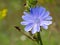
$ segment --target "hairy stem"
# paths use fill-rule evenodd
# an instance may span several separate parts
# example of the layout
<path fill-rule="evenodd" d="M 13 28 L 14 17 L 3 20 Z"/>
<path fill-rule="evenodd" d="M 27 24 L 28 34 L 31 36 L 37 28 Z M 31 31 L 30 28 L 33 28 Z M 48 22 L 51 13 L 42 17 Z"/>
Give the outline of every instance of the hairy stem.
<path fill-rule="evenodd" d="M 37 40 L 39 45 L 43 45 L 40 33 L 39 31 L 37 34 Z"/>
<path fill-rule="evenodd" d="M 24 35 L 30 39 L 34 41 L 34 39 L 30 36 L 26 34 L 17 26 L 15 26 L 16 29 Z"/>

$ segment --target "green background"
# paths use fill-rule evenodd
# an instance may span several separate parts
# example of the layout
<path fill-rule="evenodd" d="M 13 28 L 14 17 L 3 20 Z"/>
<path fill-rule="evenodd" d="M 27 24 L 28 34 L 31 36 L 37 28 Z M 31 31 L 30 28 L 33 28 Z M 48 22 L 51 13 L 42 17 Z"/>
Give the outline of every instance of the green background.
<path fill-rule="evenodd" d="M 32 41 L 28 38 L 15 29 L 14 26 L 18 26 L 24 31 L 23 27 L 24 28 L 25 27 L 20 24 L 20 23 L 22 20 L 21 16 L 23 15 L 23 11 L 25 10 L 25 6 L 24 5 L 26 2 L 26 0 L 0 0 L 0 10 L 2 10 L 6 8 L 7 10 L 8 8 L 8 11 L 6 15 L 6 17 L 4 17 L 4 18 L 0 20 L 0 45 L 38 45 L 36 43 Z M 50 14 L 53 18 L 53 20 L 51 21 L 53 21 L 52 25 L 50 25 L 48 30 L 44 30 L 41 32 L 42 42 L 43 40 L 43 45 L 60 45 L 60 0 L 38 0 L 38 5 L 40 5 L 44 7 L 46 7 L 46 10 L 47 8 L 50 12 Z M 24 33 L 29 34 L 27 32 Z M 1 17 L 0 16 L 0 18 L 1 18 Z"/>

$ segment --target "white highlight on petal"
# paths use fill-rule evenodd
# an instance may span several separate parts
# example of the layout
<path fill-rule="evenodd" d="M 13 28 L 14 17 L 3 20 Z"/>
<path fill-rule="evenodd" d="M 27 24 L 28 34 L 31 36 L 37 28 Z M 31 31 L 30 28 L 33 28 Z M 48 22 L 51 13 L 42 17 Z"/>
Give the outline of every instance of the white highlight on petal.
<path fill-rule="evenodd" d="M 43 20 L 42 25 L 48 25 L 52 24 L 52 21 L 44 21 Z"/>
<path fill-rule="evenodd" d="M 33 24 L 29 24 L 24 28 L 26 32 L 30 31 L 33 27 Z"/>
<path fill-rule="evenodd" d="M 32 32 L 32 34 L 36 34 L 34 33 L 41 31 L 38 29 L 40 29 L 36 23 L 33 27 Z"/>
<path fill-rule="evenodd" d="M 22 19 L 26 21 L 33 20 L 33 17 L 30 15 L 25 15 L 21 17 L 23 18 Z"/>
<path fill-rule="evenodd" d="M 40 7 L 40 17 L 43 16 L 46 10 L 44 7 Z"/>
<path fill-rule="evenodd" d="M 26 12 L 23 12 L 25 16 L 26 15 L 30 15 Z"/>
<path fill-rule="evenodd" d="M 52 18 L 53 17 L 49 16 L 44 19 L 46 20 L 52 20 Z"/>
<path fill-rule="evenodd" d="M 29 25 L 27 24 L 31 23 L 33 22 L 26 21 L 22 21 L 21 24 L 24 25 Z"/>
<path fill-rule="evenodd" d="M 50 13 L 49 11 L 46 11 L 43 17 L 44 18 L 48 17 Z"/>
<path fill-rule="evenodd" d="M 41 31 L 40 30 L 40 26 L 41 25 L 37 24 L 37 32 Z"/>
<path fill-rule="evenodd" d="M 42 26 L 44 29 L 48 29 L 48 27 L 49 26 L 46 25 Z"/>

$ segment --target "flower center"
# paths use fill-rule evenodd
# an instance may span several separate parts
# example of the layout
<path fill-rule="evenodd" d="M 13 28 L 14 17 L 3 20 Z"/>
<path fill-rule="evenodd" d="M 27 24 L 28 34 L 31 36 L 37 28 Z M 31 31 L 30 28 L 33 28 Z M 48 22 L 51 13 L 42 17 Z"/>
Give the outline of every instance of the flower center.
<path fill-rule="evenodd" d="M 38 18 L 36 18 L 35 21 L 35 23 L 40 23 L 40 19 Z"/>

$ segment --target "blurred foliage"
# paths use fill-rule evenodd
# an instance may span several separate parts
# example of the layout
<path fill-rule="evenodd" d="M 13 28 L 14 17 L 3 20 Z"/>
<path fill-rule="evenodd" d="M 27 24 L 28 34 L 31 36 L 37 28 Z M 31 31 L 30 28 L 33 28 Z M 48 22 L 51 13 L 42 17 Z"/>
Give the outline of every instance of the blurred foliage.
<path fill-rule="evenodd" d="M 25 5 L 24 5 L 26 2 L 26 0 L 0 0 L 0 21 L 1 19 L 0 24 L 0 45 L 33 45 L 37 45 L 37 44 L 26 37 L 27 38 L 24 37 L 23 34 L 22 34 L 15 29 L 14 26 L 18 26 L 24 31 L 23 27 L 24 29 L 24 26 L 20 25 L 21 19 L 22 21 L 21 17 L 23 14 L 24 9 L 25 11 Z M 41 33 L 41 34 L 43 42 L 44 45 L 60 45 L 60 1 L 58 0 L 38 0 L 38 3 L 37 4 L 47 8 L 47 10 L 49 10 L 51 14 L 50 14 L 53 18 L 53 24 L 49 26 L 49 29 L 45 31 L 44 29 Z M 20 37 L 23 36 L 23 39 L 25 38 L 25 40 L 20 39 L 22 38 Z M 27 32 L 24 33 L 29 34 Z M 2 13 L 2 14 L 1 15 L 1 13 Z M 3 19 L 3 20 L 2 21 L 2 19 Z M 34 43 L 35 43 L 36 44 L 34 44 Z"/>
<path fill-rule="evenodd" d="M 26 4 L 25 7 L 26 7 L 25 11 L 29 12 L 29 9 L 36 6 L 37 2 L 37 0 L 26 0 Z M 33 2 L 34 2 L 34 3 L 33 4 Z"/>

